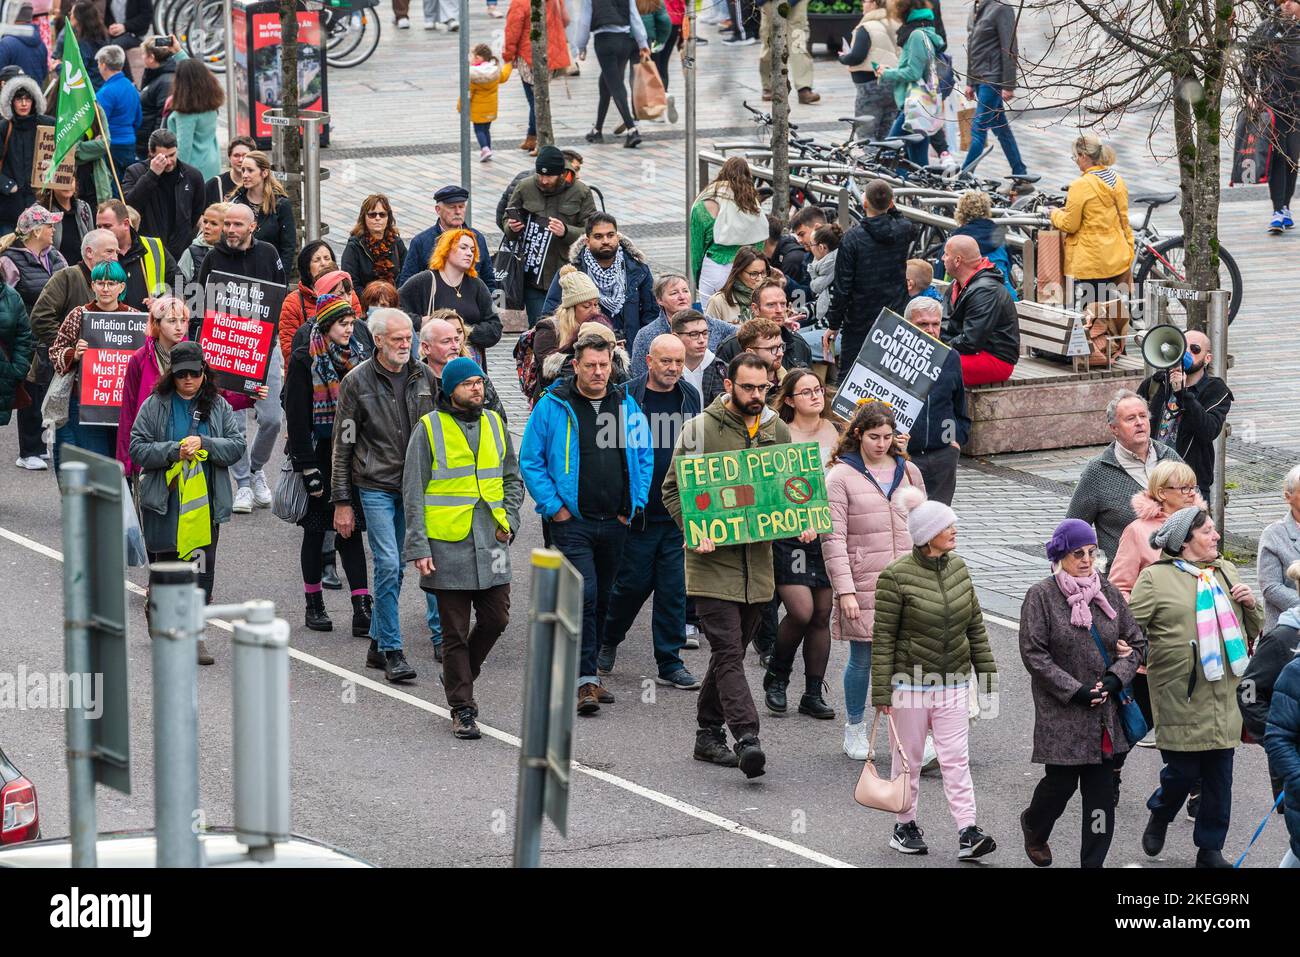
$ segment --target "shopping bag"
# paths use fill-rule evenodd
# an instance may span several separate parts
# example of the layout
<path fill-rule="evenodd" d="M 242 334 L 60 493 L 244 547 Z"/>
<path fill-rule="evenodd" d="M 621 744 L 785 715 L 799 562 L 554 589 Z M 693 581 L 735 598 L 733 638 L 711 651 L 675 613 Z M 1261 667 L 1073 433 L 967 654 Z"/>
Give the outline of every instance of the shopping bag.
<path fill-rule="evenodd" d="M 656 66 L 651 61 L 640 61 L 633 67 L 633 107 L 636 118 L 646 120 L 658 118 L 666 109 L 666 92 Z"/>
<path fill-rule="evenodd" d="M 68 422 L 70 400 L 76 380 L 76 373 L 56 373 L 52 378 L 41 407 L 43 428 L 53 430 L 61 427 Z"/>
<path fill-rule="evenodd" d="M 124 475 L 121 481 L 121 494 L 126 545 L 127 563 L 129 567 L 141 567 L 148 564 L 148 558 L 139 521 L 130 487 Z"/>
<path fill-rule="evenodd" d="M 957 111 L 957 118 L 959 130 L 959 149 L 964 152 L 969 150 L 971 141 L 973 122 L 976 111 L 976 101 L 963 100 Z"/>
<path fill-rule="evenodd" d="M 1229 185 L 1252 185 L 1267 182 L 1271 162 L 1275 120 L 1273 112 L 1265 107 L 1254 111 L 1245 108 L 1238 114 L 1235 131 L 1233 158 Z"/>
<path fill-rule="evenodd" d="M 503 308 L 512 310 L 525 309 L 524 295 L 526 284 L 523 258 L 520 252 L 517 240 L 505 239 L 494 257 L 491 265 L 498 288 L 504 297 Z"/>
<path fill-rule="evenodd" d="M 272 514 L 290 524 L 297 524 L 306 514 L 308 507 L 308 495 L 300 473 L 293 469 L 291 461 L 286 457 L 282 465 L 281 472 L 272 496 Z"/>
<path fill-rule="evenodd" d="M 1040 230 L 1037 235 L 1035 246 L 1037 291 L 1036 300 L 1043 303 L 1058 304 L 1064 303 L 1064 234 L 1056 230 Z"/>

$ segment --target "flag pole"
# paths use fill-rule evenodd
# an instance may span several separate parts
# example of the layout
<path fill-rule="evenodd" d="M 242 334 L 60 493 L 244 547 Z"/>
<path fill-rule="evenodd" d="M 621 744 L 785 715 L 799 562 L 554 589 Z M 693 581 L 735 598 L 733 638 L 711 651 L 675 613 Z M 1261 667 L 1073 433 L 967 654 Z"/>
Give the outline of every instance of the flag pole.
<path fill-rule="evenodd" d="M 96 119 L 105 143 L 107 156 L 119 198 L 125 203 L 126 199 L 116 169 L 111 150 L 111 143 L 108 136 L 106 120 L 99 105 L 96 101 L 95 106 Z"/>

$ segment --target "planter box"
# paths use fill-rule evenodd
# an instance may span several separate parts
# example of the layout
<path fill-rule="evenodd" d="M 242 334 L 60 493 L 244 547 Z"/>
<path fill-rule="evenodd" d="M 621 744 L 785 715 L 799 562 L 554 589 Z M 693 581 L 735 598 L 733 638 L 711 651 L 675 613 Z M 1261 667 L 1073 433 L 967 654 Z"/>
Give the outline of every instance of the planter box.
<path fill-rule="evenodd" d="M 825 44 L 828 56 L 838 56 L 842 38 L 850 38 L 854 28 L 861 20 L 862 16 L 860 11 L 849 14 L 830 14 L 808 13 L 810 52 L 812 44 Z"/>

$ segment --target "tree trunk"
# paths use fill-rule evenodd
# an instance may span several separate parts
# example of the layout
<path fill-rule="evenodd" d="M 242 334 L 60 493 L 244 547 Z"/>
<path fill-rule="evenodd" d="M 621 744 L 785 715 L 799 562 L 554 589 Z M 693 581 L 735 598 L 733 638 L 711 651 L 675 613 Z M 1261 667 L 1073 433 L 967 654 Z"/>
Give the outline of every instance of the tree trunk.
<path fill-rule="evenodd" d="M 548 41 L 548 29 L 546 13 L 549 0 L 531 0 L 531 29 L 530 33 L 537 140 L 538 148 L 554 144 L 549 91 L 550 70 L 547 49 Z"/>
<path fill-rule="evenodd" d="M 789 5 L 783 1 L 769 0 L 772 33 L 771 48 L 771 68 L 768 80 L 772 94 L 772 100 L 771 167 L 773 172 L 771 213 L 785 226 L 788 221 L 790 188 L 789 151 L 788 23 Z"/>
<path fill-rule="evenodd" d="M 281 80 L 283 115 L 297 117 L 299 110 L 298 37 L 297 0 L 279 0 L 281 35 L 282 76 Z M 284 168 L 289 175 L 285 184 L 297 222 L 298 235 L 303 236 L 303 196 L 302 143 L 299 126 L 295 124 L 283 128 Z M 296 262 L 290 262 L 290 283 L 296 281 Z M 326 56 L 322 45 L 321 56 Z"/>

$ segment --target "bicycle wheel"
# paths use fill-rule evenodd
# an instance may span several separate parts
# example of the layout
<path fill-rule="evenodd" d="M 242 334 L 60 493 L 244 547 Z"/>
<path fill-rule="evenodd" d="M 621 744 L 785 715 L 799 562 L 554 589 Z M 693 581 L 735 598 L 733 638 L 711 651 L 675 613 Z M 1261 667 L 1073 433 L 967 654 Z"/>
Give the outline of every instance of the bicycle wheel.
<path fill-rule="evenodd" d="M 202 60 L 210 66 L 215 62 L 224 60 L 225 39 L 224 28 L 224 8 L 222 0 L 202 0 L 193 10 L 184 41 L 187 52 L 191 57 Z"/>
<path fill-rule="evenodd" d="M 1152 249 L 1144 250 L 1137 263 L 1134 275 L 1137 297 L 1141 300 L 1143 285 L 1147 279 L 1166 280 L 1185 282 L 1186 273 L 1183 236 L 1179 235 L 1168 238 L 1155 245 Z M 1243 294 L 1243 284 L 1240 271 L 1234 259 L 1226 249 L 1219 247 L 1219 288 L 1230 291 L 1228 314 L 1229 326 L 1233 322 L 1240 308 Z M 1169 319 L 1176 325 L 1186 329 L 1186 309 L 1180 300 L 1169 300 Z"/>
<path fill-rule="evenodd" d="M 365 62 L 374 52 L 380 40 L 380 18 L 372 7 L 353 11 L 347 18 L 340 17 L 331 31 L 331 37 L 335 36 L 335 30 L 340 30 L 337 47 L 332 41 L 328 50 L 327 61 L 331 67 L 343 69 L 355 67 Z"/>

